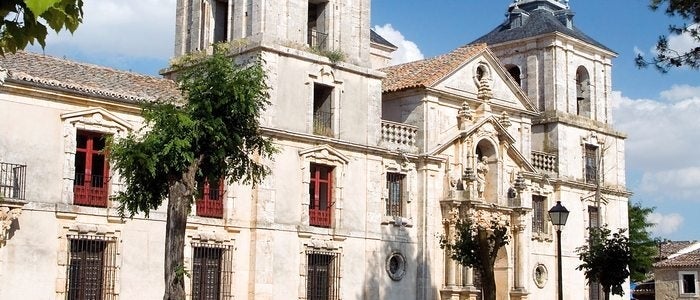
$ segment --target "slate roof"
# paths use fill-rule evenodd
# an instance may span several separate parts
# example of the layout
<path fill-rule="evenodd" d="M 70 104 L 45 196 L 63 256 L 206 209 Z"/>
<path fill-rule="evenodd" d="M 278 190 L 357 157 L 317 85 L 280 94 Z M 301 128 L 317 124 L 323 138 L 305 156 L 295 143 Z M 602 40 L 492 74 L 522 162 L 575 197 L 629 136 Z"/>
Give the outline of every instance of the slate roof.
<path fill-rule="evenodd" d="M 653 265 L 656 268 L 691 267 L 696 268 L 700 267 L 700 244 L 697 242 L 692 242 L 685 241 L 681 242 L 672 242 L 664 243 L 659 245 L 659 258 L 662 259 Z"/>
<path fill-rule="evenodd" d="M 509 20 L 507 20 L 490 32 L 476 39 L 471 43 L 485 43 L 490 45 L 547 34 L 558 32 L 580 40 L 611 52 L 616 52 L 590 37 L 574 26 L 569 28 L 556 18 L 552 12 L 544 9 L 536 9 L 529 12 L 529 16 L 520 27 L 511 28 Z"/>
<path fill-rule="evenodd" d="M 412 88 L 427 87 L 431 86 L 448 75 L 468 60 L 485 51 L 487 48 L 486 44 L 475 44 L 460 47 L 449 53 L 427 59 L 407 63 L 380 69 L 380 71 L 384 72 L 388 75 L 382 80 L 383 92 L 393 92 Z"/>
<path fill-rule="evenodd" d="M 385 46 L 396 49 L 399 48 L 393 44 L 374 31 L 373 29 L 370 29 L 370 40 L 372 43 L 376 43 Z"/>
<path fill-rule="evenodd" d="M 138 74 L 90 64 L 80 63 L 41 54 L 20 51 L 14 54 L 6 53 L 4 57 L 0 56 L 0 69 L 8 69 L 8 80 L 31 83 L 48 88 L 56 88 L 89 95 L 105 97 L 128 102 L 145 101 L 151 101 L 159 99 L 180 99 L 180 93 L 176 85 L 172 80 Z"/>

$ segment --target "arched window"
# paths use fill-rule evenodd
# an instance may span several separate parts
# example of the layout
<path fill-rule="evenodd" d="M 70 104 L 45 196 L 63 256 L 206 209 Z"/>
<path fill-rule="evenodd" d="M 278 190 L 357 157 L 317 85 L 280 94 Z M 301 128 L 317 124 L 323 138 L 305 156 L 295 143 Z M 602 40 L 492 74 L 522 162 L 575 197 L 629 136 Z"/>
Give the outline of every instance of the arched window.
<path fill-rule="evenodd" d="M 521 81 L 520 76 L 521 76 L 521 72 L 519 67 L 515 65 L 507 65 L 505 66 L 508 72 L 518 85 L 521 85 Z"/>
<path fill-rule="evenodd" d="M 590 85 L 590 79 L 589 74 L 585 67 L 579 66 L 576 72 L 576 95 L 577 111 L 577 115 L 587 117 L 591 117 L 591 108 Z"/>
<path fill-rule="evenodd" d="M 481 80 L 487 73 L 484 66 L 478 66 L 476 72 L 477 77 L 477 81 L 481 81 Z"/>

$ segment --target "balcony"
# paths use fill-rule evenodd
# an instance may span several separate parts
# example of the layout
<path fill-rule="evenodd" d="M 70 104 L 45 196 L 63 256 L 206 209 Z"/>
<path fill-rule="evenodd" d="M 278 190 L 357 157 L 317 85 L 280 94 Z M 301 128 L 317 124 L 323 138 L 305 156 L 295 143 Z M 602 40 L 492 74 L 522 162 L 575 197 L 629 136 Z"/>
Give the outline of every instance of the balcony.
<path fill-rule="evenodd" d="M 328 34 L 320 31 L 314 28 L 310 28 L 308 31 L 307 40 L 308 45 L 312 48 L 318 50 L 326 50 L 327 48 L 327 42 Z"/>
<path fill-rule="evenodd" d="M 558 157 L 556 154 L 552 154 L 538 151 L 532 151 L 532 163 L 535 168 L 539 171 L 543 173 L 557 173 L 558 168 L 557 166 L 558 162 Z"/>
<path fill-rule="evenodd" d="M 201 199 L 197 199 L 196 204 L 196 215 L 203 217 L 219 218 L 223 218 L 223 208 L 224 192 L 225 183 L 223 179 L 217 184 L 213 184 L 205 183 L 202 193 Z"/>
<path fill-rule="evenodd" d="M 400 123 L 383 120 L 381 122 L 381 128 L 382 138 L 381 145 L 387 148 L 394 150 L 394 149 L 405 152 L 414 152 L 417 150 L 416 143 L 417 131 L 418 133 L 418 127 Z"/>
<path fill-rule="evenodd" d="M 333 137 L 332 122 L 333 114 L 329 112 L 325 112 L 319 110 L 314 112 L 313 123 L 313 134 L 325 136 L 329 137 Z"/>
<path fill-rule="evenodd" d="M 0 198 L 7 199 L 25 200 L 26 176 L 26 165 L 22 165 L 0 162 Z"/>
<path fill-rule="evenodd" d="M 74 189 L 74 204 L 78 205 L 98 207 L 107 207 L 108 193 L 108 183 L 109 179 L 103 176 L 78 173 L 75 174 Z"/>

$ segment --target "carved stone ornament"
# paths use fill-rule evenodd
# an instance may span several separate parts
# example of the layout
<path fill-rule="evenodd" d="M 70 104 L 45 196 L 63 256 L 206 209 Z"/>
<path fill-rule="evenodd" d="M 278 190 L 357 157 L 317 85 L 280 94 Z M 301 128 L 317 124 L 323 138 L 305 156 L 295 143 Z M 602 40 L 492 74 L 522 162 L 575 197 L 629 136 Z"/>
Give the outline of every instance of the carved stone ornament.
<path fill-rule="evenodd" d="M 512 121 L 511 123 L 509 115 L 506 111 L 503 111 L 503 112 L 499 118 L 499 121 L 502 126 L 506 128 L 510 127 L 512 125 Z"/>
<path fill-rule="evenodd" d="M 477 94 L 477 98 L 485 102 L 488 102 L 493 97 L 492 90 L 490 86 L 490 82 L 489 79 L 485 76 L 480 79 L 479 84 L 478 92 Z"/>
<path fill-rule="evenodd" d="M 458 112 L 458 128 L 461 130 L 465 130 L 469 122 L 473 121 L 474 115 L 473 117 L 473 112 L 467 101 L 464 101 L 461 107 Z"/>
<path fill-rule="evenodd" d="M 2 244 L 6 241 L 8 234 L 9 230 L 11 227 L 12 222 L 18 218 L 22 211 L 20 208 L 0 207 L 0 244 Z"/>
<path fill-rule="evenodd" d="M 386 270 L 391 279 L 395 281 L 399 281 L 403 278 L 406 273 L 406 260 L 403 254 L 398 252 L 394 252 L 387 258 L 386 265 Z"/>
<path fill-rule="evenodd" d="M 541 289 L 545 287 L 548 277 L 548 272 L 546 267 L 542 264 L 538 264 L 533 271 L 533 279 L 537 287 Z"/>

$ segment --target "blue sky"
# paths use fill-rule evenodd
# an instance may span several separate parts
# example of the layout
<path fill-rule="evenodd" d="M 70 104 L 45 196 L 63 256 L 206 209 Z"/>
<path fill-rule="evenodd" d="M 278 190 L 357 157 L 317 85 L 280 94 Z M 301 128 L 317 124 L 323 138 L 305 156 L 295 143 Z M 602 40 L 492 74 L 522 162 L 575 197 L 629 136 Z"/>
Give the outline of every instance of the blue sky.
<path fill-rule="evenodd" d="M 626 143 L 627 165 L 627 186 L 634 194 L 632 201 L 655 207 L 656 211 L 652 218 L 659 225 L 654 229 L 657 236 L 670 239 L 700 240 L 700 215 L 697 208 L 700 203 L 700 156 L 695 155 L 700 138 L 700 71 L 674 70 L 667 74 L 661 74 L 652 69 L 637 70 L 633 60 L 637 52 L 649 54 L 659 35 L 665 34 L 669 23 L 678 21 L 648 9 L 648 0 L 611 1 L 607 0 L 570 0 L 570 6 L 575 13 L 574 24 L 590 36 L 617 52 L 619 56 L 613 62 L 614 118 L 616 127 L 629 135 Z M 85 2 L 85 21 L 74 35 L 64 33 L 49 36 L 45 53 L 80 61 L 153 75 L 166 66 L 173 52 L 175 0 L 100 0 Z M 388 39 L 401 47 L 401 60 L 436 56 L 468 43 L 491 30 L 504 20 L 507 7 L 513 0 L 374 0 L 372 5 L 372 25 Z M 674 39 L 674 45 L 682 46 L 689 41 L 680 37 Z M 39 47 L 31 47 L 32 51 L 41 52 Z"/>

